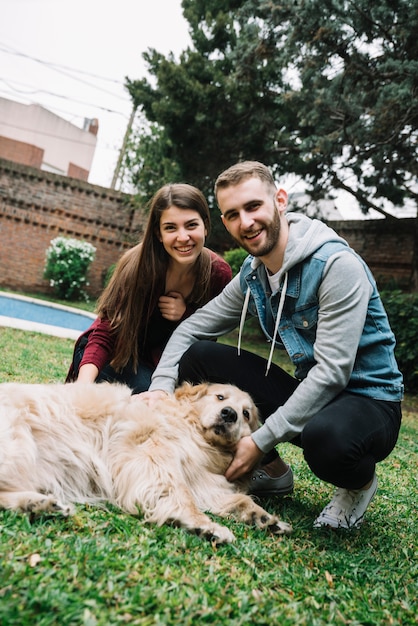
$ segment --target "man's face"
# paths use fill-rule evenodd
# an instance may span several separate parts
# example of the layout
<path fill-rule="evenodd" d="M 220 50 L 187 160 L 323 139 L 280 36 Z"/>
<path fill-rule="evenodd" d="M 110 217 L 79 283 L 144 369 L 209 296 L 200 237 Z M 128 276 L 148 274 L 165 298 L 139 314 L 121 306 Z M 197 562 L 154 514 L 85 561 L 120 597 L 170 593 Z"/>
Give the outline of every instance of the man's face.
<path fill-rule="evenodd" d="M 251 177 L 236 185 L 218 190 L 217 199 L 222 215 L 223 222 L 228 231 L 238 244 L 249 253 L 258 257 L 268 256 L 278 245 L 281 229 L 281 213 L 286 208 L 287 194 L 282 190 L 275 190 L 256 177 Z"/>

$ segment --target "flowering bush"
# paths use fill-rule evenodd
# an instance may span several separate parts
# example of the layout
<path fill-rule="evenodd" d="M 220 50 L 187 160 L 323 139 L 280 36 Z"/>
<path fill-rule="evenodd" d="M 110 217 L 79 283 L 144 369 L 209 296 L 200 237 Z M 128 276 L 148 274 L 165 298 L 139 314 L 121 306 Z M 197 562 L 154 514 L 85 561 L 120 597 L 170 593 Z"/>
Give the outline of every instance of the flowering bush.
<path fill-rule="evenodd" d="M 46 262 L 44 270 L 44 277 L 49 279 L 50 283 L 58 297 L 67 300 L 74 300 L 82 298 L 88 299 L 87 293 L 82 289 L 89 284 L 86 278 L 89 267 L 95 256 L 96 248 L 88 242 L 76 240 L 72 238 L 58 237 L 51 241 L 46 253 Z"/>

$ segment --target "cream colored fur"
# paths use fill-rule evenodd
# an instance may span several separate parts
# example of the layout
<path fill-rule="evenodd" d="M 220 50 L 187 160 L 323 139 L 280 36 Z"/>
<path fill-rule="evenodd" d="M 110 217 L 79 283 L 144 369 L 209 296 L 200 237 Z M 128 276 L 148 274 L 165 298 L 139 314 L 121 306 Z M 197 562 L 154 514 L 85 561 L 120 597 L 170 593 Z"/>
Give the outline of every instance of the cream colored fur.
<path fill-rule="evenodd" d="M 124 386 L 101 384 L 52 384 L 48 385 L 0 383 L 0 508 L 36 512 L 60 512 L 65 515 L 72 513 L 74 503 L 110 502 L 131 514 L 142 513 L 146 521 L 158 524 L 172 523 L 220 543 L 234 541 L 234 535 L 228 528 L 210 519 L 204 512 L 210 512 L 222 517 L 233 516 L 239 520 L 281 534 L 290 532 L 291 527 L 261 508 L 246 494 L 243 485 L 229 483 L 224 476 L 238 440 L 258 427 L 257 411 L 249 395 L 230 385 L 185 385 L 151 409 Z"/>

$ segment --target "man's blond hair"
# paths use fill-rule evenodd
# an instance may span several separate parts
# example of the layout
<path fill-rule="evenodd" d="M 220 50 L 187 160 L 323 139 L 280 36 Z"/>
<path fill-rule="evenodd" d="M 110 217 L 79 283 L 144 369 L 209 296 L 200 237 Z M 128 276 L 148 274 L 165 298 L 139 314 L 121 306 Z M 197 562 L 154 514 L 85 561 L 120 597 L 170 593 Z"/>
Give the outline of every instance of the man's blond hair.
<path fill-rule="evenodd" d="M 269 186 L 276 190 L 276 185 L 273 177 L 267 166 L 257 161 L 243 161 L 233 165 L 221 173 L 216 180 L 214 188 L 216 198 L 219 189 L 224 189 L 230 186 L 236 185 L 249 178 L 254 177 L 258 178 L 268 186 Z"/>

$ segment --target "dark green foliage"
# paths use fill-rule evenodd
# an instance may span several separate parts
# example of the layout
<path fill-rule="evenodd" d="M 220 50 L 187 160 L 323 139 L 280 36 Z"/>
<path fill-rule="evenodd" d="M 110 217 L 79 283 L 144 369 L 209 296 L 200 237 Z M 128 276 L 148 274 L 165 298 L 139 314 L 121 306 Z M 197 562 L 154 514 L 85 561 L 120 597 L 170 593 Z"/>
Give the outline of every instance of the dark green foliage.
<path fill-rule="evenodd" d="M 418 352 L 417 348 L 418 342 L 418 294 L 406 294 L 396 290 L 381 293 L 382 299 L 389 318 L 392 329 L 395 334 L 397 343 L 395 352 L 399 367 L 403 374 L 406 390 L 412 393 L 416 393 L 418 389 Z"/>
<path fill-rule="evenodd" d="M 103 287 L 106 287 L 110 280 L 113 274 L 116 267 L 116 263 L 115 263 L 108 267 L 108 268 L 105 273 L 104 271 L 103 280 Z"/>
<path fill-rule="evenodd" d="M 134 104 L 145 120 L 137 136 L 131 138 L 129 161 L 133 182 L 147 199 L 163 179 L 174 177 L 199 186 L 214 208 L 213 183 L 220 171 L 238 160 L 257 159 L 269 165 L 276 175 L 294 173 L 304 180 L 313 199 L 318 199 L 338 189 L 348 191 L 365 211 L 372 207 L 385 214 L 385 200 L 401 205 L 416 206 L 417 192 L 413 182 L 417 177 L 418 77 L 418 5 L 410 0 L 384 0 L 380 2 L 337 0 L 222 0 L 182 0 L 183 12 L 189 23 L 192 46 L 182 53 L 179 60 L 150 49 L 144 55 L 152 80 L 127 79 L 127 87 Z"/>
<path fill-rule="evenodd" d="M 234 277 L 239 272 L 241 267 L 244 260 L 248 255 L 248 254 L 244 249 L 240 248 L 237 248 L 226 251 L 224 254 L 224 258 L 230 266 L 232 271 Z"/>

